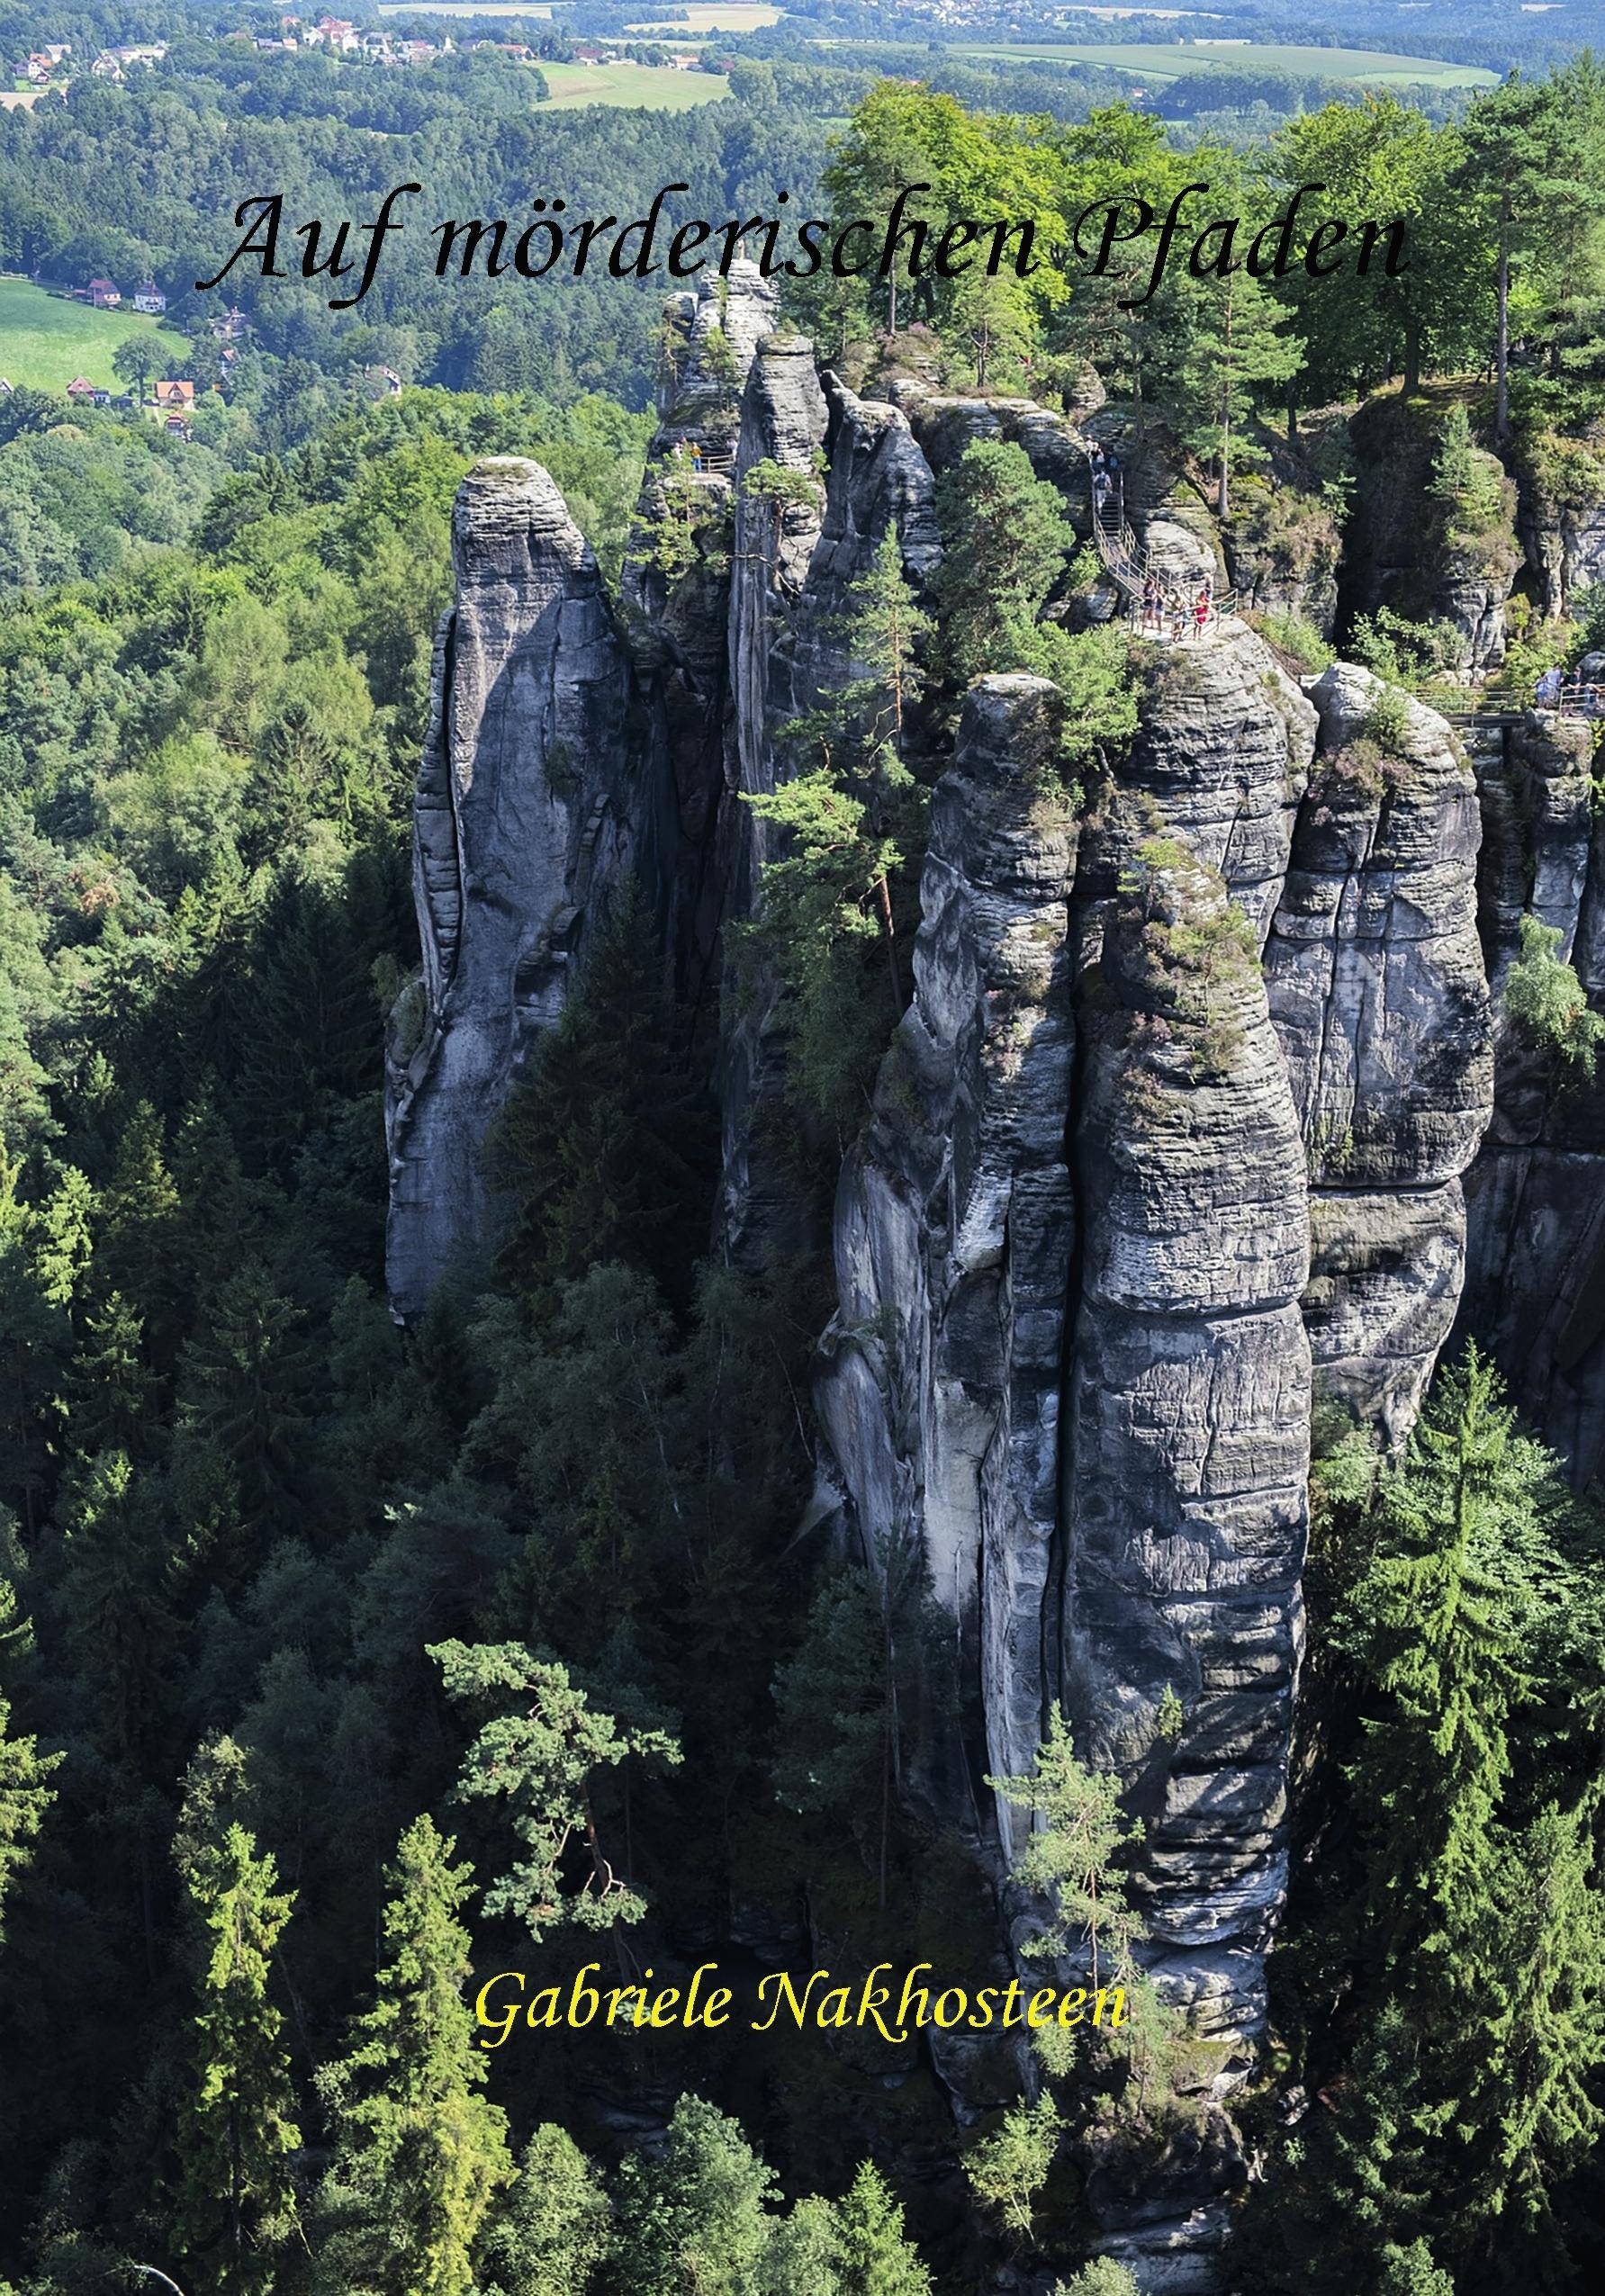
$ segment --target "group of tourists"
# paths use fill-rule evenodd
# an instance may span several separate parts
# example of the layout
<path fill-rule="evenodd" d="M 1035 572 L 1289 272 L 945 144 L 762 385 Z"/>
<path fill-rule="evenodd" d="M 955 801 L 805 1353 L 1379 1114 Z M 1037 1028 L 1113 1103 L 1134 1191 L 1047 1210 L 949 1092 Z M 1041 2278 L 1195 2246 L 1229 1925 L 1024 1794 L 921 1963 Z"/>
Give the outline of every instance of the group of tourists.
<path fill-rule="evenodd" d="M 1141 634 L 1166 637 L 1177 644 L 1203 637 L 1213 613 L 1213 589 L 1212 577 L 1205 575 L 1195 593 L 1189 597 L 1190 584 L 1170 581 L 1151 571 L 1144 578 L 1141 600 Z"/>
<path fill-rule="evenodd" d="M 1122 468 L 1117 448 L 1094 441 L 1088 450 L 1095 507 L 1101 512 L 1122 482 Z"/>

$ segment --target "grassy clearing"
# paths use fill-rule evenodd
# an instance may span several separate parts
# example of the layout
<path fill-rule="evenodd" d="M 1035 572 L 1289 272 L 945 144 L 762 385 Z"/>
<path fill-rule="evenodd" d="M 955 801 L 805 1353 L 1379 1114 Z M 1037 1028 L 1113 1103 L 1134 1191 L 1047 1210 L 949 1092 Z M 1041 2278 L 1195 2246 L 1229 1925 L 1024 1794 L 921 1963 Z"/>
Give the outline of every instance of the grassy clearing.
<path fill-rule="evenodd" d="M 153 318 L 123 308 L 105 311 L 62 300 L 21 278 L 0 278 L 0 374 L 15 385 L 59 392 L 78 374 L 97 385 L 122 391 L 129 387 L 116 377 L 111 360 L 116 347 L 136 333 L 158 333 L 172 362 L 169 373 L 181 376 L 192 373 L 192 355 L 185 340 Z"/>
<path fill-rule="evenodd" d="M 1025 59 L 1107 65 L 1156 85 L 1204 71 L 1271 73 L 1379 85 L 1495 86 L 1499 77 L 1491 69 L 1381 51 L 1288 44 L 1226 44 L 1220 47 L 1191 42 L 1144 44 L 954 43 L 953 53 L 993 59 Z"/>
<path fill-rule="evenodd" d="M 564 108 L 600 105 L 684 111 L 726 95 L 728 83 L 723 75 L 680 71 L 669 67 L 645 67 L 628 62 L 609 63 L 590 67 L 542 62 L 539 68 L 550 88 L 550 105 Z"/>

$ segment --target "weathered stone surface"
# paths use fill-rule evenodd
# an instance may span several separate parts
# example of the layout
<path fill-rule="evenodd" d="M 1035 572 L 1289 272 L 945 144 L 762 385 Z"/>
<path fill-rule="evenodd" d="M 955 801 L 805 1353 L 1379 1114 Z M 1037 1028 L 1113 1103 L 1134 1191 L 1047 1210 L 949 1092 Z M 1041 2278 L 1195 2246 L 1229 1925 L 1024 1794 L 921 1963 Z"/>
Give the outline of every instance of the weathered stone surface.
<path fill-rule="evenodd" d="M 659 393 L 659 422 L 651 442 L 621 581 L 622 611 L 645 704 L 652 785 L 669 793 L 672 844 L 663 854 L 666 938 L 683 1003 L 695 1009 L 711 988 L 737 850 L 747 833 L 736 797 L 728 628 L 741 397 L 759 344 L 777 324 L 778 297 L 753 263 L 737 261 L 721 294 L 718 277 L 706 277 L 696 293 L 670 297 L 664 318 L 673 349 L 664 359 Z M 690 563 L 663 563 L 663 528 L 669 518 L 693 524 Z"/>
<path fill-rule="evenodd" d="M 957 1625 L 961 1700 L 984 1711 L 984 1766 L 997 1774 L 1027 1769 L 1041 1734 L 1044 1688 L 1043 1607 L 1055 1519 L 1059 1385 L 1072 1239 L 1065 1140 L 1073 1040 L 1067 927 L 1075 826 L 1041 779 L 1053 689 L 1040 679 L 984 679 L 968 698 L 953 767 L 935 791 L 915 965 L 915 997 L 882 1070 L 873 1120 L 843 1169 L 836 1216 L 837 1313 L 826 1336 L 817 1407 L 867 1544 L 886 1534 L 911 1533 L 922 1542 L 935 1593 Z M 937 1718 L 941 1765 L 972 1825 L 982 1802 L 975 1749 L 953 1745 L 955 1715 Z"/>
<path fill-rule="evenodd" d="M 1462 1328 L 1492 1350 L 1526 1417 L 1565 1456 L 1577 1486 L 1605 1472 L 1605 1079 L 1591 1084 L 1506 1020 L 1498 1031 L 1495 1112 L 1485 1141 L 1465 1184 L 1470 1229 Z M 1480 874 L 1482 930 L 1491 977 L 1498 992 L 1519 949 L 1519 917 L 1528 912 L 1561 934 L 1556 953 L 1573 964 L 1595 1009 L 1605 1013 L 1605 820 L 1593 808 L 1590 728 L 1582 723 L 1530 712 L 1481 744 L 1476 760 L 1485 832 Z"/>
<path fill-rule="evenodd" d="M 1505 606 L 1522 553 L 1515 527 L 1516 496 L 1497 464 L 1486 456 L 1483 465 L 1503 488 L 1507 500 L 1493 526 L 1469 550 L 1450 534 L 1441 504 L 1429 490 L 1440 439 L 1440 419 L 1421 401 L 1390 391 L 1362 406 L 1350 426 L 1359 465 L 1347 544 L 1346 577 L 1356 602 L 1368 614 L 1385 605 L 1411 618 L 1445 622 L 1460 637 L 1460 670 L 1477 680 L 1502 662 L 1506 648 Z"/>
<path fill-rule="evenodd" d="M 1398 1442 L 1408 1430 L 1456 1308 L 1464 1262 L 1464 1207 L 1458 1180 L 1483 1138 L 1492 1102 L 1491 1022 L 1476 917 L 1475 869 L 1480 832 L 1474 775 L 1446 725 L 1420 705 L 1410 703 L 1391 757 L 1360 748 L 1383 688 L 1369 671 L 1339 663 L 1308 687 L 1321 714 L 1321 752 L 1299 814 L 1288 877 L 1265 953 L 1271 1013 L 1285 1050 L 1313 1188 L 1312 1287 L 1304 1301 L 1319 1386 Z"/>
<path fill-rule="evenodd" d="M 785 728 L 862 671 L 850 660 L 843 630 L 853 589 L 888 530 L 898 536 L 905 573 L 917 584 L 927 577 L 940 555 L 931 472 L 902 414 L 888 405 L 862 401 L 833 377 L 819 378 L 808 341 L 773 336 L 762 344 L 748 377 L 740 435 L 729 632 L 735 790 L 732 858 L 723 874 L 729 914 L 748 916 L 757 897 L 762 866 L 774 853 L 774 834 L 740 796 L 770 793 L 798 767 Z M 796 1186 L 764 1149 L 756 1112 L 783 1092 L 783 1049 L 777 1039 L 773 995 L 752 995 L 723 1036 L 720 1077 L 724 1151 L 719 1229 L 723 1248 L 740 1260 L 778 1241 L 798 1242 Z M 798 499 L 779 505 L 743 490 L 746 474 L 764 462 L 805 480 Z"/>
<path fill-rule="evenodd" d="M 1583 593 L 1605 579 L 1605 488 L 1596 499 L 1558 502 L 1546 496 L 1528 471 L 1523 471 L 1521 500 L 1517 519 L 1517 530 L 1528 567 L 1537 578 L 1541 608 L 1547 617 L 1577 611 Z M 1593 459 L 1599 468 L 1598 440 Z"/>
<path fill-rule="evenodd" d="M 1065 1697 L 1083 1751 L 1121 1774 L 1151 1829 L 1140 1877 L 1161 1985 L 1186 1987 L 1196 1952 L 1246 1947 L 1231 2024 L 1240 2039 L 1264 2012 L 1257 1962 L 1284 1886 L 1285 1763 L 1298 1652 L 1309 1430 L 1309 1353 L 1296 1304 L 1309 1272 L 1306 1180 L 1293 1101 L 1246 921 L 1233 923 L 1225 884 L 1195 861 L 1152 860 L 1122 893 L 1109 921 L 1077 1123 L 1078 1188 L 1086 1235 L 1063 1448 Z M 1235 1684 L 1236 1707 L 1222 1707 L 1212 1670 L 1220 1648 L 1267 1647 L 1274 1663 Z M 1182 1704 L 1180 1735 L 1160 1739 L 1159 1714 L 1168 1691 Z"/>
<path fill-rule="evenodd" d="M 421 1310 L 439 1283 L 486 1240 L 491 1220 L 480 1156 L 488 1129 L 529 1045 L 560 1013 L 575 959 L 605 909 L 609 887 L 650 843 L 654 825 L 630 755 L 630 669 L 603 596 L 595 560 L 546 473 L 536 462 L 500 457 L 478 464 L 459 490 L 452 529 L 457 599 L 437 637 L 429 730 L 418 783 L 413 878 L 423 951 L 423 1013 L 392 1029 L 387 1111 L 392 1182 L 387 1265 L 392 1306 L 403 1317 Z"/>
<path fill-rule="evenodd" d="M 1262 939 L 1286 869 L 1294 822 L 1314 744 L 1316 714 L 1261 641 L 1246 626 L 1224 624 L 1203 644 L 1146 647 L 1141 726 L 1119 779 L 1132 801 L 1111 809 L 1087 843 L 1077 897 L 1103 908 L 1142 843 L 1156 834 L 1178 835 L 1196 860 L 1219 871 Z"/>

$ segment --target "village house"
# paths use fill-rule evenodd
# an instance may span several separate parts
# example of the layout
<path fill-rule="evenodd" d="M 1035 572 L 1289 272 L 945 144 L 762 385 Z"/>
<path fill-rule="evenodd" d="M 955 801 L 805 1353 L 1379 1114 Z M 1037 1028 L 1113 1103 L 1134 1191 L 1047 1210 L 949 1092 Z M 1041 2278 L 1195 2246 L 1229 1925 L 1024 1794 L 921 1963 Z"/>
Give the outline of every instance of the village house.
<path fill-rule="evenodd" d="M 156 403 L 160 410 L 176 411 L 184 416 L 193 410 L 195 393 L 194 383 L 187 379 L 165 379 L 156 383 L 154 392 Z"/>
<path fill-rule="evenodd" d="M 86 378 L 80 376 L 73 379 L 67 384 L 66 394 L 75 404 L 92 404 L 95 397 L 95 386 Z"/>
<path fill-rule="evenodd" d="M 138 288 L 132 296 L 132 306 L 135 311 L 150 315 L 159 316 L 167 311 L 167 299 L 153 282 L 148 281 Z"/>
<path fill-rule="evenodd" d="M 304 41 L 322 44 L 339 52 L 349 52 L 360 47 L 361 38 L 355 25 L 347 21 L 324 16 L 311 28 L 303 30 L 302 38 Z"/>
<path fill-rule="evenodd" d="M 90 280 L 86 292 L 87 300 L 97 309 L 114 309 L 120 306 L 122 299 L 121 293 L 113 282 L 107 278 L 102 277 Z"/>

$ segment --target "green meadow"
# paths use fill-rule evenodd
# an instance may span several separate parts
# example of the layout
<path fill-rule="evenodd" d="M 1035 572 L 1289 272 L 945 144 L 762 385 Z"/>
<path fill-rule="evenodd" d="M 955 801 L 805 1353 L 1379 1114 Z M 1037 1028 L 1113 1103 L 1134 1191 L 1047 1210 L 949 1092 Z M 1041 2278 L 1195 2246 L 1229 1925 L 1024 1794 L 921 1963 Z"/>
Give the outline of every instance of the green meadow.
<path fill-rule="evenodd" d="M 728 83 L 723 75 L 681 71 L 669 67 L 649 67 L 626 61 L 588 67 L 542 62 L 539 68 L 550 89 L 550 105 L 565 108 L 599 105 L 683 111 L 726 95 Z"/>
<path fill-rule="evenodd" d="M 64 300 L 22 278 L 0 277 L 0 375 L 14 385 L 59 392 L 79 374 L 98 386 L 124 389 L 111 363 L 116 347 L 136 333 L 158 333 L 170 355 L 174 374 L 188 374 L 193 356 L 185 339 L 154 319 L 125 308 L 104 311 Z"/>

